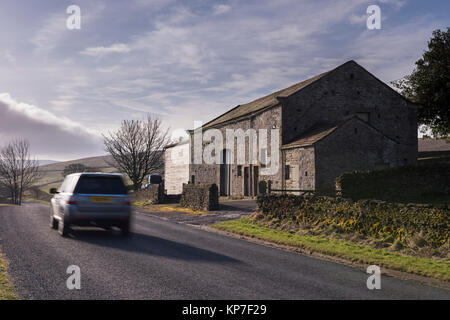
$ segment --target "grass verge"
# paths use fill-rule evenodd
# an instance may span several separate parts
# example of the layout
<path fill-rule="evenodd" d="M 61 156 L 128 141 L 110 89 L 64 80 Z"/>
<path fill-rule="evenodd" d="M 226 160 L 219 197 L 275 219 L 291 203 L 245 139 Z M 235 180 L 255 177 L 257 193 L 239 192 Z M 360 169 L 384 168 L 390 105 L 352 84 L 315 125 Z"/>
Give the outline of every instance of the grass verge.
<path fill-rule="evenodd" d="M 269 228 L 254 220 L 247 218 L 240 218 L 242 219 L 222 222 L 213 226 L 217 229 L 276 243 L 292 246 L 320 253 L 345 259 L 354 262 L 373 264 L 391 269 L 435 278 L 441 280 L 450 281 L 450 261 L 437 260 L 426 258 L 420 258 L 403 255 L 383 249 L 377 249 L 364 245 L 342 240 L 327 239 L 323 237 L 293 234 L 289 232 Z"/>
<path fill-rule="evenodd" d="M 8 274 L 7 276 L 8 263 L 4 258 L 1 252 L 0 253 L 0 300 L 14 300 L 18 299 L 18 296 L 14 288 L 9 279 Z"/>
<path fill-rule="evenodd" d="M 133 206 L 142 208 L 147 212 L 180 212 L 194 214 L 207 214 L 207 211 L 194 210 L 189 208 L 183 207 L 182 207 L 178 204 L 152 204 L 148 202 L 133 202 Z"/>

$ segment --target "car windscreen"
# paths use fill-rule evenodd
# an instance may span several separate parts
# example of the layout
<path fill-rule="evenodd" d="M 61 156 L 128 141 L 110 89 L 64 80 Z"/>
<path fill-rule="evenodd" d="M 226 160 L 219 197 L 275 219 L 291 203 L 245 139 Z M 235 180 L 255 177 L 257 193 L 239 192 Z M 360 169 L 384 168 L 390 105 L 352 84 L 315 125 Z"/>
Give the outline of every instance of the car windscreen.
<path fill-rule="evenodd" d="M 82 194 L 127 194 L 127 189 L 124 184 L 122 179 L 120 177 L 102 176 L 81 176 L 75 189 L 75 193 Z"/>

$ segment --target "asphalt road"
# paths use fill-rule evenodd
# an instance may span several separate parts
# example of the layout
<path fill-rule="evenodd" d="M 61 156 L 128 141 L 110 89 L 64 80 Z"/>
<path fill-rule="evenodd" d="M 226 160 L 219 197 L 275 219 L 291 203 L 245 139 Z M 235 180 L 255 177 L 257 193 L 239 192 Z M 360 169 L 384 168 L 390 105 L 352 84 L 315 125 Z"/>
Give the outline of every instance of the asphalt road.
<path fill-rule="evenodd" d="M 83 229 L 75 230 L 69 238 L 61 238 L 56 231 L 49 228 L 48 206 L 37 204 L 27 204 L 21 207 L 0 207 L 0 245 L 10 263 L 10 273 L 21 297 L 27 299 L 440 299 L 450 299 L 450 291 L 443 290 L 393 278 L 382 276 L 381 290 L 368 290 L 366 286 L 367 274 L 350 267 L 235 239 L 197 229 L 189 226 L 139 214 L 135 215 L 132 235 L 128 238 L 122 238 L 119 232 Z M 66 272 L 68 265 L 78 265 L 81 270 L 81 290 L 67 290 L 66 281 L 69 276 Z"/>

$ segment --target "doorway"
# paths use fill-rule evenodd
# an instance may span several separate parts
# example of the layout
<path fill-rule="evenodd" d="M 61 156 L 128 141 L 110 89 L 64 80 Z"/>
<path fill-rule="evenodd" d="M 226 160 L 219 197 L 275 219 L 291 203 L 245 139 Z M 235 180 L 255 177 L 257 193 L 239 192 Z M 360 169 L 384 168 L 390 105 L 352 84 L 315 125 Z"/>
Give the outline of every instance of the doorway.
<path fill-rule="evenodd" d="M 253 183 L 253 196 L 257 196 L 258 195 L 259 179 L 259 168 L 258 166 L 254 166 L 253 169 L 253 176 L 254 174 Z"/>
<path fill-rule="evenodd" d="M 231 194 L 231 154 L 230 150 L 226 149 L 225 148 L 222 152 L 221 158 L 220 171 L 220 195 L 223 196 L 230 196 Z"/>
<path fill-rule="evenodd" d="M 249 167 L 244 167 L 244 196 L 247 197 L 249 196 Z"/>

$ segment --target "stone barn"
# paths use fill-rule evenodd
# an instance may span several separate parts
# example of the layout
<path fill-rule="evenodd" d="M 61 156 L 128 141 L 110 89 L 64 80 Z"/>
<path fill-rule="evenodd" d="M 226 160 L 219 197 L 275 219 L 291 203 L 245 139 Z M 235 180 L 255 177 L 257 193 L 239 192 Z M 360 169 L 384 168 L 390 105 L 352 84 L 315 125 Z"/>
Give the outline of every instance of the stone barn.
<path fill-rule="evenodd" d="M 179 183 L 188 176 L 191 183 L 217 183 L 221 195 L 243 197 L 257 195 L 259 180 L 271 181 L 273 189 L 333 191 L 335 187 L 335 178 L 345 172 L 355 170 L 378 169 L 390 167 L 416 164 L 418 144 L 417 133 L 416 106 L 354 61 L 350 61 L 331 70 L 246 104 L 239 105 L 207 123 L 200 129 L 190 131 L 190 156 L 189 175 L 185 166 L 183 172 L 183 179 L 177 177 Z M 239 154 L 235 141 L 225 140 L 221 156 L 224 162 L 217 164 L 200 163 L 194 159 L 195 132 L 200 131 L 204 133 L 210 129 L 217 129 L 225 137 L 228 129 L 245 131 L 265 129 L 269 132 L 266 147 L 261 149 L 261 141 L 257 138 L 257 162 L 251 161 L 249 154 L 245 154 L 245 161 L 239 164 L 236 158 Z M 248 134 L 245 142 L 246 152 L 254 145 L 254 141 Z M 268 172 L 265 167 L 278 162 L 277 170 Z M 272 132 L 276 132 L 277 139 L 272 140 Z"/>

